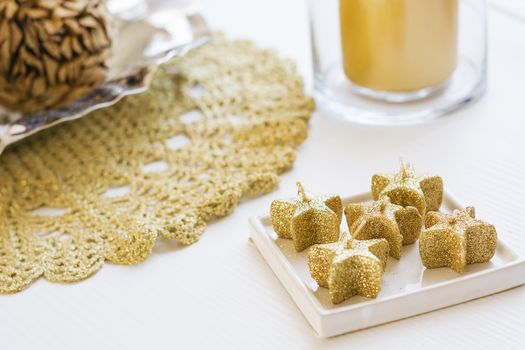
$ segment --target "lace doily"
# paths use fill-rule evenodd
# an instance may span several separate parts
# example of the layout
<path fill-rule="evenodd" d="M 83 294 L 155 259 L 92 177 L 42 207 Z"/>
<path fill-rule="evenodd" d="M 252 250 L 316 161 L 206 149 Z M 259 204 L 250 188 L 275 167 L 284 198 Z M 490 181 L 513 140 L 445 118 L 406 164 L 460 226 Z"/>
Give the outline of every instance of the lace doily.
<path fill-rule="evenodd" d="M 147 92 L 126 98 L 113 107 L 95 112 L 85 118 L 51 128 L 9 148 L 0 158 L 0 293 L 18 292 L 42 275 L 48 281 L 71 282 L 82 280 L 98 271 L 106 261 L 118 264 L 134 264 L 144 261 L 150 254 L 157 238 L 162 237 L 188 244 L 196 242 L 210 218 L 228 215 L 244 196 L 252 196 L 272 191 L 278 183 L 278 174 L 290 168 L 295 160 L 295 148 L 306 138 L 308 123 L 314 103 L 302 93 L 302 82 L 292 63 L 278 58 L 273 52 L 259 49 L 249 42 L 218 40 L 164 65 Z"/>

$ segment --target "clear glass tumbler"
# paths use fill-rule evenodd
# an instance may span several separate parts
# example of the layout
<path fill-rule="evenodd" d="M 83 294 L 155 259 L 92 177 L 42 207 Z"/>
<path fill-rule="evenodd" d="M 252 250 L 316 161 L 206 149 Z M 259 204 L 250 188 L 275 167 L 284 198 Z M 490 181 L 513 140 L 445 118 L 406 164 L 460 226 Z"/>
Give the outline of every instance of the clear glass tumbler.
<path fill-rule="evenodd" d="M 341 118 L 359 123 L 388 125 L 414 123 L 447 114 L 478 99 L 485 91 L 487 61 L 486 0 L 309 0 L 312 46 L 315 77 L 316 97 L 320 105 L 328 108 Z"/>

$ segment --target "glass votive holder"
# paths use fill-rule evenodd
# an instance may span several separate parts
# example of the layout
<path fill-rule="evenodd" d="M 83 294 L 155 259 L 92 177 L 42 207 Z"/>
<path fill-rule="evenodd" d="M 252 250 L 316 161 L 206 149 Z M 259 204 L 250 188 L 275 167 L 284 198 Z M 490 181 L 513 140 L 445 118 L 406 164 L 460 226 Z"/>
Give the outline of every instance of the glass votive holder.
<path fill-rule="evenodd" d="M 309 4 L 316 96 L 319 105 L 332 110 L 334 114 L 346 120 L 362 123 L 386 125 L 415 123 L 447 114 L 478 99 L 485 91 L 487 60 L 486 16 L 486 0 L 309 0 Z"/>

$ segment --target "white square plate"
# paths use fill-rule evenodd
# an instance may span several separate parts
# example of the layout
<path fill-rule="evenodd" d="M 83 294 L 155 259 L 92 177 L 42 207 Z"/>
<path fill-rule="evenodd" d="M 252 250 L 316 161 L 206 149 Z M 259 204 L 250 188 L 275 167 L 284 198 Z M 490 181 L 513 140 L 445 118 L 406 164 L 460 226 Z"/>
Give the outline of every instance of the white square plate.
<path fill-rule="evenodd" d="M 525 283 L 525 260 L 517 254 L 499 238 L 496 253 L 491 262 L 468 265 L 464 274 L 458 274 L 449 268 L 429 269 L 424 268 L 421 262 L 417 243 L 403 247 L 402 256 L 399 261 L 389 257 L 380 294 L 374 299 L 355 296 L 338 305 L 332 305 L 327 289 L 318 286 L 309 273 L 307 265 L 307 249 L 299 253 L 295 252 L 292 241 L 278 238 L 272 227 L 270 216 L 250 218 L 251 236 L 256 246 L 311 325 L 320 336 L 325 337 L 333 336 L 431 311 L 484 296 L 520 285 Z M 445 193 L 441 211 L 450 212 L 454 209 L 464 208 L 449 194 Z M 343 198 L 343 203 L 359 202 L 372 199 L 370 193 Z M 341 230 L 348 231 L 344 217 Z"/>

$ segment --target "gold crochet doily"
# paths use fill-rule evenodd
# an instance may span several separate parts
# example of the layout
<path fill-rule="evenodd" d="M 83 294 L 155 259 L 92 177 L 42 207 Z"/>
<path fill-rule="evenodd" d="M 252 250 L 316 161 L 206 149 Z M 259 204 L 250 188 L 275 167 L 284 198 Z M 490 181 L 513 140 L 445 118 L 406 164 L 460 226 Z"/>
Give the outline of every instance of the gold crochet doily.
<path fill-rule="evenodd" d="M 291 62 L 280 59 L 271 51 L 257 49 L 251 42 L 218 40 L 163 65 L 147 92 L 126 98 L 113 107 L 95 112 L 85 118 L 51 128 L 9 148 L 0 158 L 0 293 L 19 292 L 40 276 L 50 281 L 71 282 L 82 280 L 98 271 L 106 260 L 118 264 L 134 264 L 144 261 L 150 254 L 157 238 L 162 237 L 190 245 L 198 240 L 209 218 L 228 215 L 244 196 L 251 196 L 272 191 L 278 183 L 278 174 L 290 168 L 295 160 L 295 148 L 306 138 L 308 123 L 313 107 L 313 101 L 302 93 L 302 82 Z"/>

